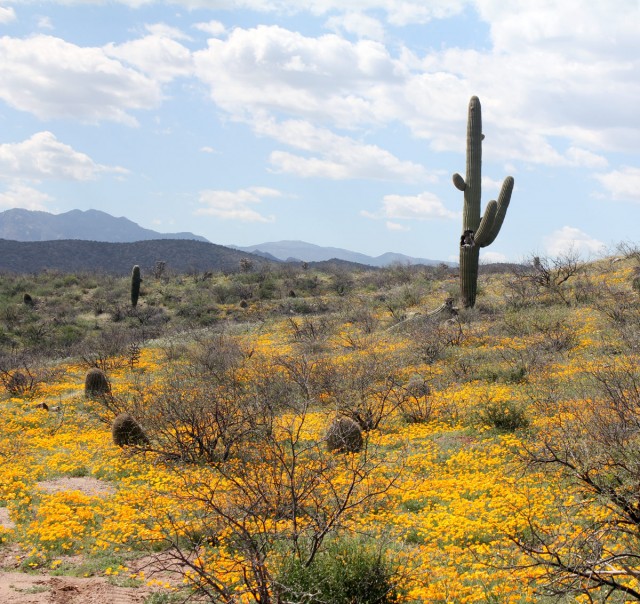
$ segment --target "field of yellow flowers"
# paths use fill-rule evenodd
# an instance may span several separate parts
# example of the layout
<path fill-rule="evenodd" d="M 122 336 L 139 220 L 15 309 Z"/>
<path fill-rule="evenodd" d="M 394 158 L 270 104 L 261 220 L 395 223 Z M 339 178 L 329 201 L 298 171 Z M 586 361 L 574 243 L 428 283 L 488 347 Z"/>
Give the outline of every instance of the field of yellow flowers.
<path fill-rule="evenodd" d="M 562 431 L 567 422 L 595 404 L 584 392 L 590 374 L 610 366 L 612 359 L 638 364 L 638 349 L 626 344 L 639 304 L 632 286 L 633 258 L 615 264 L 605 260 L 589 267 L 556 298 L 549 288 L 519 302 L 504 274 L 483 277 L 477 309 L 428 320 L 421 313 L 440 304 L 443 290 L 436 284 L 416 300 L 399 321 L 365 289 L 340 306 L 340 312 L 287 317 L 265 312 L 257 319 L 146 340 L 134 357 L 113 357 L 105 367 L 110 385 L 109 400 L 85 396 L 86 359 L 50 360 L 35 383 L 21 391 L 2 390 L 0 441 L 0 549 L 11 552 L 11 564 L 25 571 L 105 576 L 126 585 L 156 584 L 156 601 L 173 601 L 195 589 L 221 602 L 276 602 L 274 593 L 262 594 L 258 572 L 268 575 L 272 590 L 288 556 L 306 556 L 315 538 L 320 551 L 336 538 L 350 537 L 383 551 L 393 575 L 394 602 L 545 602 L 544 588 L 553 588 L 568 601 L 603 601 L 605 592 L 577 576 L 573 591 L 555 583 L 540 558 L 552 559 L 555 549 L 533 555 L 523 544 L 534 528 L 554 535 L 560 557 L 592 522 L 616 513 L 604 498 L 592 497 L 557 464 L 532 464 L 530 452 Z M 177 399 L 185 410 L 206 399 L 234 412 L 209 427 L 229 442 L 228 453 L 218 458 L 221 445 L 215 442 L 199 462 L 189 443 L 189 426 L 164 423 Z M 354 453 L 327 452 L 324 439 L 335 416 L 364 416 L 372 422 L 365 431 L 365 449 Z M 118 411 L 134 414 L 149 437 L 149 446 L 118 447 L 113 443 L 110 424 Z M 134 566 L 132 560 L 172 551 L 159 580 Z M 627 560 L 618 564 L 613 558 L 608 571 L 631 590 L 640 589 L 639 575 Z M 261 423 L 246 425 L 246 406 L 258 402 Z M 598 542 L 613 552 L 620 537 L 612 531 Z M 296 399 L 274 407 L 263 417 L 265 400 Z M 253 559 L 240 541 L 259 545 Z M 618 310 L 626 319 L 615 322 Z"/>

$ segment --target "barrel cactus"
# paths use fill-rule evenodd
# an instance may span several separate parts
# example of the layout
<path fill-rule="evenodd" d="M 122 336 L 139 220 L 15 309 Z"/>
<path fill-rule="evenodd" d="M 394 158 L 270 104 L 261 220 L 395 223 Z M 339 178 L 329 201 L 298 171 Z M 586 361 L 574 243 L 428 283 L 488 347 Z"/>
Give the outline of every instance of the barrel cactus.
<path fill-rule="evenodd" d="M 110 385 L 105 372 L 98 368 L 94 367 L 87 372 L 85 379 L 85 394 L 87 397 L 102 396 L 110 392 Z"/>
<path fill-rule="evenodd" d="M 356 453 L 361 450 L 363 446 L 363 439 L 362 430 L 357 422 L 350 418 L 346 417 L 339 417 L 334 420 L 330 426 L 326 437 L 327 447 L 329 451 Z"/>
<path fill-rule="evenodd" d="M 481 107 L 478 97 L 474 96 L 470 99 L 468 115 L 466 179 L 456 172 L 453 176 L 454 187 L 464 192 L 463 221 L 462 234 L 460 242 L 460 285 L 462 302 L 465 307 L 474 307 L 476 298 L 480 248 L 490 245 L 498 235 L 505 217 L 514 185 L 514 179 L 510 176 L 505 178 L 497 203 L 494 199 L 487 204 L 484 215 L 481 215 L 481 163 L 483 134 L 482 130 Z"/>
<path fill-rule="evenodd" d="M 120 413 L 114 420 L 112 424 L 112 436 L 114 444 L 121 447 L 128 446 L 139 446 L 149 444 L 149 440 L 141 427 L 135 419 L 129 413 Z"/>
<path fill-rule="evenodd" d="M 140 271 L 140 267 L 137 265 L 135 265 L 132 270 L 131 281 L 131 303 L 134 308 L 137 306 L 140 290 L 140 285 L 142 281 Z"/>

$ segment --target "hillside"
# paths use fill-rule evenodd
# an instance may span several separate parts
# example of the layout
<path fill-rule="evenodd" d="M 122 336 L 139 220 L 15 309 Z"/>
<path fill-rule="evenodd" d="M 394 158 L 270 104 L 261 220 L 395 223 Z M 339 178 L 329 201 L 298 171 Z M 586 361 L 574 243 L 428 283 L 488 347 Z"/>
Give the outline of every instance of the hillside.
<path fill-rule="evenodd" d="M 442 267 L 402 266 L 350 272 L 344 267 L 276 263 L 268 269 L 190 276 L 146 274 L 136 307 L 131 304 L 131 278 L 92 274 L 6 274 L 0 280 L 0 514 L 0 601 L 12 604 L 81 603 L 165 604 L 186 601 L 274 603 L 255 596 L 257 587 L 283 604 L 414 604 L 456 602 L 522 604 L 640 601 L 640 517 L 637 510 L 640 481 L 640 249 L 627 247 L 621 257 L 590 262 L 539 258 L 530 264 L 481 273 L 477 305 L 470 310 L 442 303 L 460 288 L 456 272 Z"/>
<path fill-rule="evenodd" d="M 128 274 L 134 264 L 140 265 L 143 270 L 150 270 L 159 261 L 164 261 L 168 270 L 180 273 L 210 271 L 238 271 L 240 259 L 249 257 L 256 266 L 270 263 L 266 259 L 212 243 L 189 240 L 152 240 L 129 243 L 115 243 L 73 240 L 23 242 L 0 239 L 0 271 L 7 271 L 19 273 L 34 273 L 46 270 L 55 270 L 68 273 L 94 271 L 117 275 Z"/>

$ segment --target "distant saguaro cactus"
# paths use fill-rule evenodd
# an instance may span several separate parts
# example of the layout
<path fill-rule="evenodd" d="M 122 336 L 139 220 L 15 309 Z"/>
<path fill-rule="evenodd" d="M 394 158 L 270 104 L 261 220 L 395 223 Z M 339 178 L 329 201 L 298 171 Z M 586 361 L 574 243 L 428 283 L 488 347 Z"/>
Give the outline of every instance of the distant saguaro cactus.
<path fill-rule="evenodd" d="M 140 285 L 142 280 L 140 273 L 140 267 L 137 265 L 135 265 L 132 270 L 131 281 L 131 303 L 134 308 L 137 306 L 140 290 Z"/>
<path fill-rule="evenodd" d="M 497 203 L 494 199 L 488 203 L 481 217 L 481 163 L 483 134 L 482 129 L 481 106 L 478 97 L 474 96 L 470 99 L 468 115 L 466 180 L 457 173 L 453 175 L 454 186 L 464 193 L 463 220 L 463 231 L 460 242 L 460 282 L 462 303 L 466 307 L 473 307 L 476 299 L 479 262 L 479 248 L 489 246 L 498 235 L 508 208 L 515 180 L 510 176 L 505 178 Z"/>

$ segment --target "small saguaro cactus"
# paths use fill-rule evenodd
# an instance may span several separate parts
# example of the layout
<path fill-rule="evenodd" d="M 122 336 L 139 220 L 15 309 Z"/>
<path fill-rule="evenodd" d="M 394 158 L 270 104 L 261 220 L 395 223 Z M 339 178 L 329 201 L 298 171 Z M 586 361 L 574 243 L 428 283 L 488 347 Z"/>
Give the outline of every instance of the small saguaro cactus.
<path fill-rule="evenodd" d="M 132 270 L 131 281 L 131 301 L 132 307 L 136 307 L 138 301 L 140 290 L 140 285 L 142 280 L 140 274 L 140 267 L 137 265 L 135 265 Z"/>
<path fill-rule="evenodd" d="M 462 302 L 465 307 L 473 307 L 476 299 L 480 248 L 490 245 L 496 238 L 500 230 L 508 208 L 515 180 L 510 176 L 505 178 L 497 203 L 494 199 L 488 203 L 481 217 L 481 163 L 483 134 L 482 129 L 481 106 L 478 97 L 473 96 L 469 102 L 467 137 L 466 176 L 465 180 L 457 172 L 453 176 L 454 187 L 464 192 L 463 225 L 460 243 L 460 285 Z"/>

